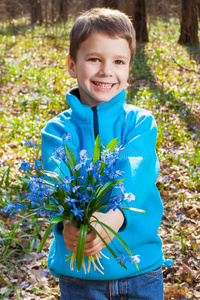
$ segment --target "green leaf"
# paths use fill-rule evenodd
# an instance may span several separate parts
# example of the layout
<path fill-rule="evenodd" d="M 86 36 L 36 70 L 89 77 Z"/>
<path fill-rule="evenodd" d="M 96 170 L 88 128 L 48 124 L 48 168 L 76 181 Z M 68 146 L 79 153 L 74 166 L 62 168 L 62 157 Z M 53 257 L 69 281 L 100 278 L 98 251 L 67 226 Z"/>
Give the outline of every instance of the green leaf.
<path fill-rule="evenodd" d="M 31 291 L 35 292 L 39 292 L 44 294 L 50 297 L 51 295 L 45 291 L 41 289 L 35 288 Z"/>
<path fill-rule="evenodd" d="M 102 188 L 101 186 L 101 188 L 97 193 L 97 197 L 99 201 L 110 189 L 118 183 L 123 181 L 125 179 L 120 179 L 118 180 L 117 180 L 113 182 L 106 182 Z"/>
<path fill-rule="evenodd" d="M 30 179 L 29 178 L 19 177 L 18 177 L 20 181 L 24 182 L 24 183 L 28 184 Z"/>
<path fill-rule="evenodd" d="M 43 148 L 40 149 L 54 162 L 63 175 L 65 175 L 62 170 L 58 164 L 53 158 L 53 157 L 48 154 Z"/>
<path fill-rule="evenodd" d="M 69 217 L 65 215 L 59 215 L 55 216 L 51 221 L 50 224 L 54 224 L 54 225 L 64 220 L 69 220 Z"/>
<path fill-rule="evenodd" d="M 62 182 L 63 180 L 61 176 L 54 172 L 45 170 L 40 171 L 49 178 L 54 180 Z"/>
<path fill-rule="evenodd" d="M 77 164 L 76 159 L 73 153 L 67 145 L 64 146 L 66 155 L 69 159 L 67 162 L 67 163 L 69 167 L 70 171 L 72 171 L 76 165 Z"/>
<path fill-rule="evenodd" d="M 57 212 L 56 205 L 54 204 L 49 204 L 51 205 L 47 205 L 41 208 L 45 209 L 43 210 L 49 210 Z"/>
<path fill-rule="evenodd" d="M 10 164 L 8 168 L 6 173 L 7 173 L 5 181 L 5 183 L 6 189 L 10 184 L 9 177 L 11 166 L 12 168 L 12 164 Z"/>
<path fill-rule="evenodd" d="M 16 230 L 16 228 L 17 230 L 23 220 L 26 219 L 30 218 L 31 216 L 36 215 L 35 211 L 34 213 L 28 215 L 24 217 L 23 217 L 17 222 L 9 235 L 10 235 L 10 237 L 14 236 L 14 234 Z"/>
<path fill-rule="evenodd" d="M 108 144 L 106 148 L 107 149 L 105 150 L 110 149 L 111 152 L 113 152 L 116 147 L 118 142 L 118 138 L 114 138 L 116 139 L 111 140 Z"/>
<path fill-rule="evenodd" d="M 84 224 L 81 224 L 79 232 L 78 242 L 76 258 L 76 264 L 78 272 L 80 268 L 81 267 L 84 256 L 83 253 L 84 255 L 84 250 L 85 244 L 87 233 L 88 225 Z"/>
<path fill-rule="evenodd" d="M 100 139 L 99 135 L 97 135 L 95 142 L 94 150 L 93 155 L 93 157 L 92 160 L 94 164 L 97 160 L 101 159 L 100 158 L 101 150 Z"/>
<path fill-rule="evenodd" d="M 38 245 L 37 251 L 40 252 L 44 245 L 51 231 L 55 225 L 56 224 L 64 220 L 68 220 L 70 218 L 64 215 L 60 215 L 55 217 L 54 217 L 51 222 L 47 229 L 46 230 L 46 231 L 41 241 L 39 247 Z"/>
<path fill-rule="evenodd" d="M 145 213 L 146 213 L 144 210 L 130 207 L 121 206 L 121 209 L 123 209 L 136 212 Z"/>

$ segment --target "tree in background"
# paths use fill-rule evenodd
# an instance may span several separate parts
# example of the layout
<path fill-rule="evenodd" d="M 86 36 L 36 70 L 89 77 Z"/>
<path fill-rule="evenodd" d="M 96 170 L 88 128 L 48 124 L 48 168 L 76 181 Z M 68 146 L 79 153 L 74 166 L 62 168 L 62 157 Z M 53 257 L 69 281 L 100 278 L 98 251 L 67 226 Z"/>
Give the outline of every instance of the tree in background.
<path fill-rule="evenodd" d="M 146 5 L 145 0 L 127 0 L 126 3 L 126 12 L 131 18 L 133 22 L 134 27 L 136 32 L 136 40 L 139 42 L 148 42 L 148 35 L 146 17 Z"/>
<path fill-rule="evenodd" d="M 118 0 L 104 0 L 103 3 L 104 8 L 105 7 L 109 7 L 114 9 L 118 9 Z"/>
<path fill-rule="evenodd" d="M 200 18 L 200 0 L 197 0 L 197 4 L 198 14 L 199 20 Z"/>
<path fill-rule="evenodd" d="M 12 0 L 7 0 L 5 3 L 7 14 L 7 15 L 9 19 L 13 19 L 15 16 L 16 11 L 15 13 L 16 3 Z"/>
<path fill-rule="evenodd" d="M 148 42 L 148 35 L 146 17 L 146 5 L 145 0 L 137 0 L 135 1 L 134 10 L 134 25 L 136 33 L 136 40 L 139 42 Z"/>
<path fill-rule="evenodd" d="M 59 15 L 59 20 L 64 21 L 66 21 L 68 16 L 68 12 L 69 6 L 68 0 L 60 0 Z"/>
<path fill-rule="evenodd" d="M 34 24 L 38 24 L 42 25 L 43 21 L 42 14 L 42 9 L 40 0 L 29 0 L 30 9 L 31 15 L 31 22 L 32 26 Z"/>
<path fill-rule="evenodd" d="M 189 1 L 191 0 L 181 0 L 181 32 L 178 43 L 181 44 L 197 44 L 199 43 L 198 36 L 198 9 L 197 0 Z"/>

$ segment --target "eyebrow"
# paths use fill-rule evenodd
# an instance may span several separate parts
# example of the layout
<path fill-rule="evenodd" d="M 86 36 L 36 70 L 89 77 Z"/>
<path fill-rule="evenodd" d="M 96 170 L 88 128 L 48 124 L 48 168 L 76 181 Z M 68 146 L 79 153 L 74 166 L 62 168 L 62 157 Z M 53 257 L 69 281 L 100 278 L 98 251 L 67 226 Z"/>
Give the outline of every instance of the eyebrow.
<path fill-rule="evenodd" d="M 117 54 L 116 59 L 122 59 L 127 60 L 130 59 L 126 56 L 119 55 L 119 57 Z"/>
<path fill-rule="evenodd" d="M 101 54 L 102 53 L 92 52 L 88 52 L 90 53 L 86 53 L 85 57 L 90 56 L 100 56 Z"/>

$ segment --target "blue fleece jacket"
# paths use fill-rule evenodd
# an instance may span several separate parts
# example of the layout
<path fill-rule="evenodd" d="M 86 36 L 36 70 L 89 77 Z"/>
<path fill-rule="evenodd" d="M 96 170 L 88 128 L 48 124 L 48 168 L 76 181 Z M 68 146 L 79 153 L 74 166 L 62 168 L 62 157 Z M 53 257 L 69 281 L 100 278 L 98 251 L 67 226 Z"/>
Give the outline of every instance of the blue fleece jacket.
<path fill-rule="evenodd" d="M 50 156 L 56 148 L 62 145 L 62 137 L 69 133 L 72 137 L 68 144 L 75 156 L 83 149 L 86 149 L 91 157 L 93 152 L 95 140 L 95 133 L 99 133 L 100 140 L 105 146 L 114 138 L 118 138 L 119 144 L 123 145 L 123 149 L 120 153 L 120 158 L 117 162 L 116 169 L 124 172 L 124 186 L 127 192 L 133 193 L 137 200 L 125 205 L 131 206 L 145 210 L 146 214 L 131 212 L 124 209 L 125 222 L 119 233 L 122 238 L 128 245 L 131 250 L 133 255 L 139 255 L 141 262 L 138 264 L 140 271 L 130 262 L 126 263 L 127 270 L 121 267 L 106 248 L 102 251 L 109 259 L 102 257 L 101 262 L 104 267 L 104 275 L 97 271 L 94 271 L 92 267 L 89 273 L 85 274 L 83 268 L 78 273 L 74 262 L 74 270 L 70 271 L 70 262 L 65 262 L 66 258 L 65 254 L 72 254 L 66 248 L 62 232 L 57 225 L 54 228 L 54 238 L 49 251 L 48 265 L 51 273 L 60 278 L 62 275 L 93 280 L 112 280 L 139 275 L 156 269 L 162 265 L 164 260 L 162 250 L 162 243 L 160 238 L 157 233 L 160 224 L 163 211 L 163 207 L 159 193 L 155 184 L 159 171 L 159 165 L 155 150 L 155 146 L 157 133 L 156 123 L 150 112 L 132 105 L 125 103 L 126 95 L 124 90 L 108 102 L 98 105 L 96 113 L 90 106 L 81 104 L 78 98 L 79 94 L 77 87 L 68 92 L 66 97 L 70 108 L 49 121 L 46 126 L 42 131 L 42 147 Z M 62 175 L 52 160 L 43 152 L 43 165 L 44 169 L 54 171 Z M 113 242 L 117 248 L 125 254 L 125 250 L 115 237 Z M 58 162 L 66 175 L 70 173 L 64 163 Z"/>

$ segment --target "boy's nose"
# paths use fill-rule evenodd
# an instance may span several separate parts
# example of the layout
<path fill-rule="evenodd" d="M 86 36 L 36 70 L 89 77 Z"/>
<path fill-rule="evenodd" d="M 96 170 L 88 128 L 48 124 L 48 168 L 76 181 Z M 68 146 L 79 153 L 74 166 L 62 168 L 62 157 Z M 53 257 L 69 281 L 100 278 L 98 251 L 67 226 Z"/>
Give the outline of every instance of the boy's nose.
<path fill-rule="evenodd" d="M 108 63 L 103 63 L 99 72 L 99 75 L 103 77 L 112 77 L 113 75 L 112 68 L 110 64 Z"/>

